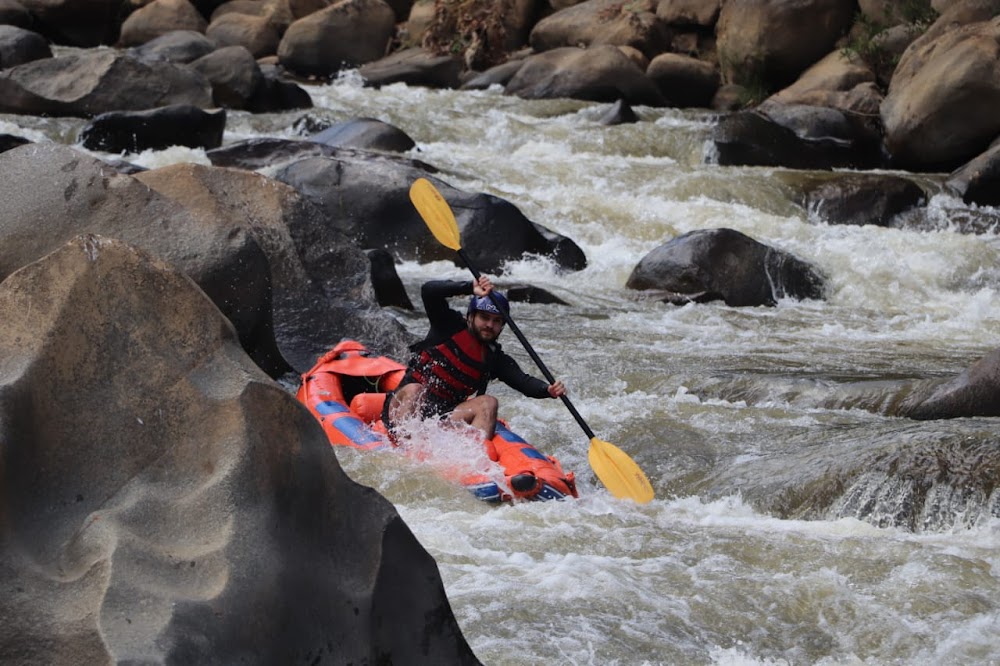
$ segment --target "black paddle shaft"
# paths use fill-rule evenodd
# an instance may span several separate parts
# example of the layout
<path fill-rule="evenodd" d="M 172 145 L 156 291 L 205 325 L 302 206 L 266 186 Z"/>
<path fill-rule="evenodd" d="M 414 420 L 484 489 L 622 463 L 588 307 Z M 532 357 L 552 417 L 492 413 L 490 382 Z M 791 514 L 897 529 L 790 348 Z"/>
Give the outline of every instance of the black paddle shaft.
<path fill-rule="evenodd" d="M 499 303 L 491 291 L 488 295 L 501 314 L 504 320 L 516 336 L 549 383 L 555 383 L 556 379 L 548 369 L 509 314 Z M 595 439 L 595 435 L 579 413 L 568 397 L 564 393 L 560 398 L 587 436 L 591 439 Z M 457 253 L 478 281 L 480 277 L 480 273 L 472 264 L 462 248 Z"/>

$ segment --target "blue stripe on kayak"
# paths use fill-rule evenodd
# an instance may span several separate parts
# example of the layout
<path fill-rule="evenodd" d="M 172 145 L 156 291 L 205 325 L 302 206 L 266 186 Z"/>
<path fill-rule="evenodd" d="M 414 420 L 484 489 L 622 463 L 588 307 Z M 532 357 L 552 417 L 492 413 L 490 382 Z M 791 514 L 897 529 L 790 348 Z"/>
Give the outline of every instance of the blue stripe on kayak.
<path fill-rule="evenodd" d="M 566 495 L 547 484 L 543 483 L 540 491 L 531 499 L 552 500 L 558 500 L 565 499 Z"/>
<path fill-rule="evenodd" d="M 499 419 L 496 423 L 495 430 L 496 434 L 501 436 L 506 441 L 510 442 L 523 443 L 527 444 L 526 440 L 525 440 L 513 432 L 502 423 Z"/>
<path fill-rule="evenodd" d="M 324 415 L 349 412 L 349 408 L 340 402 L 332 401 L 324 401 L 316 404 L 315 409 L 319 414 Z"/>
<path fill-rule="evenodd" d="M 524 445 L 520 450 L 522 454 L 529 458 L 532 458 L 549 462 L 549 459 L 543 454 L 539 451 L 533 447 L 529 445 Z"/>
<path fill-rule="evenodd" d="M 362 421 L 356 417 L 350 416 L 345 416 L 333 421 L 333 425 L 348 437 L 354 443 L 360 445 L 377 442 L 382 439 Z"/>
<path fill-rule="evenodd" d="M 501 502 L 501 492 L 498 485 L 494 482 L 483 483 L 468 485 L 466 487 L 477 499 L 489 502 Z"/>

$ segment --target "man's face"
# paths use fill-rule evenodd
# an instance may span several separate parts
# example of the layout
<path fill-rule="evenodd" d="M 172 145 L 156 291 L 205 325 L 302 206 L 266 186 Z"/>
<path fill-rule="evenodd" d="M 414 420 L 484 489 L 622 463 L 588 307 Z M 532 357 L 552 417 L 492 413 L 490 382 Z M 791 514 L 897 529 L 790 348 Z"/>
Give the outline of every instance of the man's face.
<path fill-rule="evenodd" d="M 501 315 L 486 312 L 476 311 L 473 314 L 469 315 L 467 319 L 470 330 L 480 342 L 492 342 L 496 340 L 503 328 L 505 322 Z"/>

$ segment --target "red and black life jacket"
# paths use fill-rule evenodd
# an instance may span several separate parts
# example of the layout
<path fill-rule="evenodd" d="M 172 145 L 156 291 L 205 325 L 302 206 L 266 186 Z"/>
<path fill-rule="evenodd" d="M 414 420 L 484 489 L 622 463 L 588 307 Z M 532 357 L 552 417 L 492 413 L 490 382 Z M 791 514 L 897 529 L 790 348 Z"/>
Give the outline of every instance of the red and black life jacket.
<path fill-rule="evenodd" d="M 453 407 L 463 402 L 475 393 L 483 393 L 489 380 L 485 359 L 486 347 L 466 328 L 436 345 L 423 349 L 411 363 L 408 375 L 414 380 L 424 385 L 431 396 L 445 405 Z"/>

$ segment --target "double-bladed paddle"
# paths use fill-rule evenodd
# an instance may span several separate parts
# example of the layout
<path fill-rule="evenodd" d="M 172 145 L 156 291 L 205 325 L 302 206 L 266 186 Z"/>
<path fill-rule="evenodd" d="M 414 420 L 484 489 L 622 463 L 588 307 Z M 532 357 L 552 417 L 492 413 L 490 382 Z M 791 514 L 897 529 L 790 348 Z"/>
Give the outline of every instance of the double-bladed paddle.
<path fill-rule="evenodd" d="M 596 475 L 615 497 L 631 499 L 638 503 L 647 503 L 653 499 L 654 491 L 648 479 L 639 466 L 624 452 L 615 445 L 597 438 L 567 396 L 563 394 L 560 398 L 591 441 L 587 459 Z M 427 179 L 419 178 L 410 187 L 410 199 L 432 233 L 441 244 L 456 251 L 477 280 L 481 277 L 462 248 L 457 223 L 451 208 L 437 189 Z M 509 314 L 499 306 L 491 291 L 489 296 L 509 326 L 550 384 L 556 381 Z"/>

